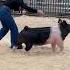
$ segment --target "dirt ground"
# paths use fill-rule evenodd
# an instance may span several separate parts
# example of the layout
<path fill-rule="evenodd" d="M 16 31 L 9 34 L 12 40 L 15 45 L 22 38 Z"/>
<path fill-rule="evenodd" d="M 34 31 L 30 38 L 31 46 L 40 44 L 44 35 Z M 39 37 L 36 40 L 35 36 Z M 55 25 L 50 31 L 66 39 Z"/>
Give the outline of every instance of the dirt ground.
<path fill-rule="evenodd" d="M 25 49 L 21 50 L 23 51 L 17 50 L 14 52 L 9 48 L 10 46 L 10 31 L 0 42 L 0 70 L 70 70 L 70 34 L 67 36 L 64 42 L 64 48 L 63 52 L 59 53 L 58 52 L 54 53 L 53 53 L 50 45 L 34 46 L 33 47 L 30 51 L 31 52 L 27 53 L 23 50 Z M 31 27 L 44 27 L 48 26 L 57 25 L 58 18 L 48 17 L 35 17 L 27 16 L 23 15 L 23 16 L 16 17 L 14 18 L 16 22 L 19 29 L 19 32 L 23 29 L 25 25 L 27 25 Z M 65 18 L 64 19 L 68 22 L 66 23 L 70 23 L 70 20 Z M 57 49 L 59 48 L 55 49 L 58 51 Z M 23 46 L 25 46 L 24 44 Z"/>

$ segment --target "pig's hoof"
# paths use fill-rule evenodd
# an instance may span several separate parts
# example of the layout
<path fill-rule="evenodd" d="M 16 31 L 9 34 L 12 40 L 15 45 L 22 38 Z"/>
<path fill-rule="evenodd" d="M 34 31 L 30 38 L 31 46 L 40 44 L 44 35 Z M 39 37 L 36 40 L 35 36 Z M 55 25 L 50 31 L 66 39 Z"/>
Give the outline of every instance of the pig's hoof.
<path fill-rule="evenodd" d="M 25 48 L 25 51 L 29 51 L 31 49 L 29 48 Z"/>

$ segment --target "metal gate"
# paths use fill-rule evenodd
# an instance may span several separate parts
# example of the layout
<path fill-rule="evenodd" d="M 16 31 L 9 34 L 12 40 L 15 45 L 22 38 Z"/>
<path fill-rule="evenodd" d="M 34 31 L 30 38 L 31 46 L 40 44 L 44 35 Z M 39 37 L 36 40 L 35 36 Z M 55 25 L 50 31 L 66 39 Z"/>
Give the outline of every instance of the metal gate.
<path fill-rule="evenodd" d="M 64 16 L 68 15 L 66 16 L 70 15 L 70 0 L 29 0 L 28 3 L 28 5 L 34 8 L 43 10 L 46 14 L 48 16 Z"/>

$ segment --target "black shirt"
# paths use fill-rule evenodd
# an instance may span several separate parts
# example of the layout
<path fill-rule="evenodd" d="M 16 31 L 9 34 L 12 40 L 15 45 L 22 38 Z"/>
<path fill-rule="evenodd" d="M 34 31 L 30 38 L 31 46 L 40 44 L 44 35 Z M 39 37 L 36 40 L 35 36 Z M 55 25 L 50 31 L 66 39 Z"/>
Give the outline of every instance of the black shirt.
<path fill-rule="evenodd" d="M 9 7 L 11 9 L 18 10 L 20 6 L 22 9 L 24 9 L 29 12 L 36 13 L 37 13 L 37 10 L 27 6 L 23 1 L 24 0 L 5 0 L 7 1 L 3 4 Z"/>

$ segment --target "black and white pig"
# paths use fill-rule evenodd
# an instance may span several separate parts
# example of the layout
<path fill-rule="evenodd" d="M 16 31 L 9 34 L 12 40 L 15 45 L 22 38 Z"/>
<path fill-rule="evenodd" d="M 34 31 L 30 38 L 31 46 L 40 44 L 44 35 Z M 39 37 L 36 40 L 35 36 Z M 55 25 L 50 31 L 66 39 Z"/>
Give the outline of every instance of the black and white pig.
<path fill-rule="evenodd" d="M 59 46 L 61 52 L 63 50 L 64 46 L 63 47 L 63 42 L 66 36 L 69 34 L 70 30 L 70 24 L 66 24 L 68 23 L 64 20 L 59 19 L 58 22 L 58 26 L 47 27 L 37 28 L 31 28 L 27 26 L 26 25 L 22 31 L 21 31 L 19 36 L 18 39 L 17 43 L 18 47 L 17 49 L 22 49 L 23 48 L 22 45 L 23 42 L 26 46 L 25 50 L 28 51 L 32 48 L 33 45 L 38 45 L 51 44 L 52 48 L 52 49 L 55 53 L 55 49 L 56 45 Z"/>

